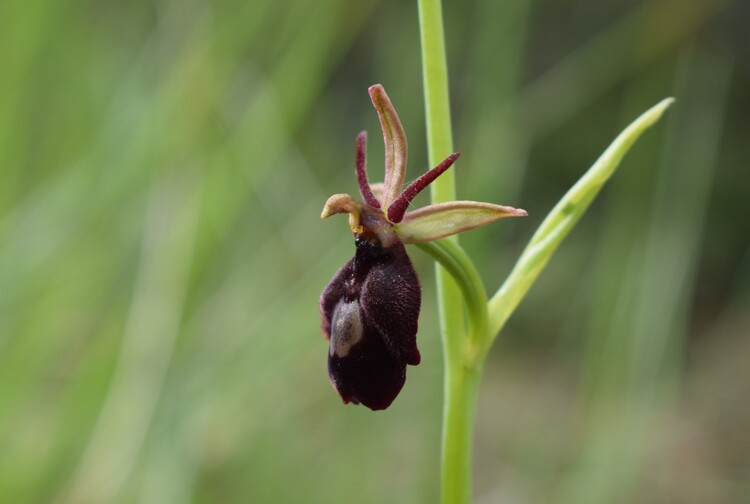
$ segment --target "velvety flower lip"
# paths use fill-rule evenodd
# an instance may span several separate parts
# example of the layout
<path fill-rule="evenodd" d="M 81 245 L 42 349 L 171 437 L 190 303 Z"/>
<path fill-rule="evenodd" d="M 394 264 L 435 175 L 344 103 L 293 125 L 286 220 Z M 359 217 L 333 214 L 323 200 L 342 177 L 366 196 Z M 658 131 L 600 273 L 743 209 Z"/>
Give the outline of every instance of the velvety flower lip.
<path fill-rule="evenodd" d="M 402 244 L 398 243 L 386 248 L 366 239 L 358 239 L 354 257 L 338 271 L 321 295 L 320 307 L 323 315 L 322 329 L 329 341 L 328 369 L 331 382 L 345 403 L 363 404 L 373 410 L 386 409 L 404 386 L 407 364 L 416 365 L 421 359 L 416 343 L 421 294 L 418 278 Z"/>
<path fill-rule="evenodd" d="M 388 408 L 405 383 L 406 365 L 419 365 L 420 357 L 416 342 L 421 295 L 418 278 L 403 244 L 426 242 L 473 229 L 505 217 L 522 217 L 528 215 L 524 210 L 506 206 L 470 201 L 452 201 L 409 210 L 412 200 L 432 182 L 455 163 L 461 153 L 454 153 L 404 188 L 408 152 L 406 136 L 397 114 L 383 87 L 378 84 L 369 88 L 370 97 L 379 117 L 385 145 L 385 175 L 383 184 L 369 184 L 366 168 L 367 132 L 360 132 L 356 144 L 356 175 L 362 202 L 347 194 L 335 194 L 326 201 L 320 218 L 340 213 L 349 214 L 349 225 L 355 237 L 356 255 L 339 270 L 321 294 L 320 303 L 323 333 L 329 341 L 328 371 L 331 382 L 345 403 L 363 404 L 374 410 Z"/>

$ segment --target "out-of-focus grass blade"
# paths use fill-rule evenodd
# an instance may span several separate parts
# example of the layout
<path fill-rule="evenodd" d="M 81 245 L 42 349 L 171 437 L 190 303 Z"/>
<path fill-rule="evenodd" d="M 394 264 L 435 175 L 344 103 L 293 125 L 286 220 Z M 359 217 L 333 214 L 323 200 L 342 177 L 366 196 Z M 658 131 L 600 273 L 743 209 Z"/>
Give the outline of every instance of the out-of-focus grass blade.
<path fill-rule="evenodd" d="M 655 123 L 675 99 L 667 98 L 652 107 L 627 127 L 614 141 L 593 165 L 566 194 L 551 211 L 533 236 L 513 270 L 505 282 L 489 302 L 489 337 L 484 351 L 488 350 L 492 342 L 510 315 L 518 305 L 559 245 L 583 214 L 606 182 L 614 172 L 624 156 L 643 132 Z"/>
<path fill-rule="evenodd" d="M 118 363 L 96 426 L 80 463 L 70 483 L 69 493 L 61 498 L 58 502 L 111 502 L 120 492 L 134 467 L 144 443 L 155 411 L 157 407 L 184 313 L 184 301 L 188 288 L 199 203 L 195 189 L 180 186 L 171 180 L 153 188 L 146 226 L 140 267 Z"/>
<path fill-rule="evenodd" d="M 683 2 L 679 0 L 661 0 L 650 2 L 641 2 L 617 22 L 608 27 L 525 86 L 517 98 L 523 111 L 524 131 L 532 130 L 536 139 L 543 137 L 561 126 L 594 99 L 601 96 L 626 76 L 639 70 L 682 43 L 719 13 L 729 3 L 725 0 L 697 0 L 693 2 Z M 622 42 L 636 38 L 638 33 L 656 33 L 657 37 L 639 38 L 636 47 Z M 613 60 L 622 61 L 624 64 L 607 64 Z M 561 94 L 565 96 L 566 100 L 559 100 Z"/>
<path fill-rule="evenodd" d="M 646 232 L 638 236 L 626 232 L 628 242 L 612 240 L 615 233 L 622 233 L 630 202 L 642 188 L 633 184 L 605 220 L 610 231 L 601 239 L 613 248 L 601 255 L 600 265 L 594 267 L 596 281 L 591 289 L 597 299 L 618 307 L 610 312 L 590 314 L 597 319 L 591 326 L 584 354 L 579 424 L 586 426 L 575 465 L 577 469 L 556 492 L 556 502 L 582 504 L 614 501 L 638 488 L 657 502 L 665 499 L 652 478 L 643 473 L 665 471 L 651 440 L 680 422 L 684 413 L 676 400 L 682 395 L 682 374 L 690 369 L 683 360 L 697 296 L 698 257 L 704 245 L 714 177 L 721 164 L 720 156 L 733 63 L 733 57 L 719 51 L 689 47 L 681 50 L 676 87 L 682 103 L 671 119 L 665 137 L 652 203 L 637 222 Z M 706 485 L 700 478 L 682 477 L 692 493 Z M 613 460 L 618 460 L 616 472 L 598 470 Z M 718 500 L 714 495 L 702 494 L 701 501 Z M 611 264 L 621 265 L 613 271 Z"/>

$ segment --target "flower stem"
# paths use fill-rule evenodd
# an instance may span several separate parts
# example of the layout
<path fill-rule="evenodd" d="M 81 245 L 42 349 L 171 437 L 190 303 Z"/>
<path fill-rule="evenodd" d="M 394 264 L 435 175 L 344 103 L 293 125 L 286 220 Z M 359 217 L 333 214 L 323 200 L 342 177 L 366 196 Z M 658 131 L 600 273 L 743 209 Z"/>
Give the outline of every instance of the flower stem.
<path fill-rule="evenodd" d="M 445 374 L 445 392 L 443 414 L 444 418 L 443 431 L 442 458 L 443 465 L 441 491 L 441 499 L 444 504 L 471 503 L 472 481 L 472 461 L 473 431 L 479 386 L 481 378 L 481 366 L 466 367 L 459 362 L 446 363 Z"/>
<path fill-rule="evenodd" d="M 461 291 L 466 308 L 468 337 L 461 340 L 452 339 L 451 343 L 459 347 L 450 350 L 450 355 L 462 356 L 462 364 L 470 366 L 481 365 L 477 360 L 489 337 L 487 330 L 488 317 L 487 306 L 487 294 L 480 276 L 469 256 L 458 243 L 447 240 L 440 240 L 435 242 L 420 243 L 416 245 L 428 254 L 447 270 L 453 278 Z"/>
<path fill-rule="evenodd" d="M 468 337 L 464 315 L 463 301 L 459 287 L 444 267 L 436 265 L 438 300 L 445 371 L 444 380 L 444 394 L 441 477 L 441 499 L 444 504 L 466 503 L 471 501 L 471 468 L 474 418 L 481 366 L 472 359 L 468 343 L 475 338 Z M 441 0 L 418 0 L 423 67 L 423 77 L 429 161 L 433 166 L 453 152 L 448 85 L 448 77 L 443 28 Z M 452 172 L 447 172 L 431 186 L 432 203 L 439 203 L 455 199 L 455 179 Z M 456 236 L 445 239 L 457 245 L 458 240 Z"/>
<path fill-rule="evenodd" d="M 425 107 L 428 150 L 430 166 L 434 166 L 453 152 L 453 148 L 448 83 L 448 76 L 443 29 L 441 0 L 418 0 L 423 68 L 423 82 L 425 97 Z M 453 171 L 448 171 L 431 185 L 432 202 L 437 203 L 455 200 L 455 177 Z"/>

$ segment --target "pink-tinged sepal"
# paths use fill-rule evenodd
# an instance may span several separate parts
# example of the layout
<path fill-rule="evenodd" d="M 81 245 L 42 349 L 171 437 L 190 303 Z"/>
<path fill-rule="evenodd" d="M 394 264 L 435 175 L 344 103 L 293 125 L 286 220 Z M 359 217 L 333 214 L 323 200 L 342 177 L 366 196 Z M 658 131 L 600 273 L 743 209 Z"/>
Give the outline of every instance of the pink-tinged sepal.
<path fill-rule="evenodd" d="M 471 230 L 502 218 L 527 216 L 527 212 L 522 209 L 517 209 L 512 207 L 472 201 L 451 201 L 420 208 L 406 213 L 403 220 L 399 223 L 394 225 L 396 232 L 402 242 L 407 244 L 426 242 L 435 240 L 459 233 Z"/>
<path fill-rule="evenodd" d="M 383 134 L 385 147 L 385 172 L 383 197 L 381 201 L 383 207 L 387 208 L 401 193 L 405 178 L 408 155 L 408 149 L 406 136 L 398 116 L 391 102 L 382 85 L 376 84 L 368 89 L 372 102 L 378 114 Z"/>

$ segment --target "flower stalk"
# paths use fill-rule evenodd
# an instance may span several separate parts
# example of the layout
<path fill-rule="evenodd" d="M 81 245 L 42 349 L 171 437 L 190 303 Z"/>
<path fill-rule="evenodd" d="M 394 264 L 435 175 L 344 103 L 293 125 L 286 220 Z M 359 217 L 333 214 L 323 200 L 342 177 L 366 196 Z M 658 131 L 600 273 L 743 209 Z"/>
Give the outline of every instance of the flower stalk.
<path fill-rule="evenodd" d="M 459 285 L 450 277 L 450 271 L 442 266 L 436 266 L 437 295 L 445 371 L 443 384 L 444 396 L 441 461 L 441 499 L 443 503 L 470 502 L 471 496 L 473 422 L 481 370 L 476 363 L 470 364 L 469 348 L 461 348 L 467 339 Z M 422 54 L 428 151 L 431 164 L 453 150 L 451 124 L 447 62 L 445 47 L 441 0 L 419 0 L 418 4 Z M 437 203 L 455 199 L 455 179 L 452 173 L 433 184 L 432 202 Z M 482 282 L 474 281 L 472 288 L 465 287 L 464 292 L 481 291 L 475 297 L 487 297 Z M 485 321 L 487 312 L 485 306 L 477 306 L 472 310 Z M 473 323 L 474 334 L 471 340 L 476 341 L 485 337 Z M 455 250 L 462 250 L 458 244 L 458 237 L 454 237 Z M 476 271 L 471 260 L 466 257 L 465 263 L 471 264 L 470 269 Z"/>

